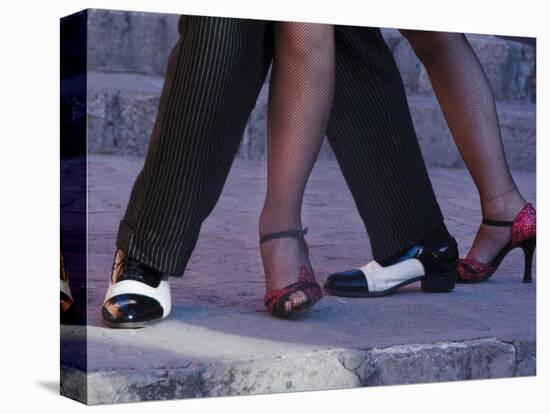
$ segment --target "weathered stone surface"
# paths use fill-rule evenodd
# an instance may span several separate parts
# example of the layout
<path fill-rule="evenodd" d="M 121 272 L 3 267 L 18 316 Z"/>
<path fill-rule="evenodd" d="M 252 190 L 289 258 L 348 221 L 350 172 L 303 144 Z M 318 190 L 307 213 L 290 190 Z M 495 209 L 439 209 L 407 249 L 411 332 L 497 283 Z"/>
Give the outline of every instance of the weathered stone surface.
<path fill-rule="evenodd" d="M 266 155 L 266 122 L 267 110 L 268 90 L 269 84 L 266 82 L 261 90 L 255 107 L 251 114 L 244 132 L 242 140 L 237 157 L 244 159 L 263 159 Z"/>
<path fill-rule="evenodd" d="M 179 37 L 178 30 L 177 31 L 179 15 L 154 13 L 132 12 L 109 10 L 90 9 L 88 13 L 88 70 L 111 72 L 128 72 L 158 76 L 164 76 L 169 52 L 175 45 Z"/>
<path fill-rule="evenodd" d="M 536 343 L 535 339 L 530 341 L 513 341 L 512 343 L 515 348 L 516 352 L 516 367 L 515 376 L 529 376 L 536 375 Z"/>
<path fill-rule="evenodd" d="M 247 359 L 231 361 L 193 361 L 180 366 L 169 366 L 146 369 L 110 370 L 86 373 L 67 367 L 62 368 L 63 383 L 71 385 L 71 388 L 62 388 L 63 395 L 92 405 L 172 399 L 265 394 L 273 393 L 343 389 L 365 386 L 413 384 L 435 382 L 502 378 L 516 376 L 534 375 L 535 355 L 528 357 L 518 355 L 517 347 L 527 346 L 522 342 L 517 342 L 513 345 L 491 338 L 470 341 L 399 345 L 385 348 L 316 350 L 309 352 L 293 352 L 265 357 L 251 356 Z"/>
<path fill-rule="evenodd" d="M 91 71 L 88 75 L 88 102 L 89 150 L 93 153 L 128 155 L 145 155 L 156 114 L 162 82 L 162 78 L 128 74 L 108 74 Z M 409 96 L 409 105 L 421 147 L 428 166 L 454 167 L 463 166 L 462 160 L 451 137 L 435 96 L 415 94 Z M 503 139 L 510 166 L 514 169 L 535 170 L 536 150 L 536 133 L 535 104 L 519 103 L 511 104 L 498 102 L 498 107 Z M 238 157 L 245 159 L 263 159 L 266 155 L 266 124 L 267 86 L 263 87 L 245 130 Z M 320 158 L 335 158 L 326 142 L 321 152 Z"/>
<path fill-rule="evenodd" d="M 472 379 L 495 378 L 509 377 L 514 375 L 516 367 L 515 350 L 513 346 L 494 339 L 483 339 L 479 340 L 451 343 L 440 343 L 424 345 L 410 345 L 398 346 L 385 349 L 374 349 L 367 354 L 365 360 L 355 370 L 362 380 L 363 385 L 381 385 L 435 382 Z"/>
<path fill-rule="evenodd" d="M 146 151 L 152 129 L 156 118 L 160 94 L 163 82 L 163 78 L 132 74 L 108 74 L 100 72 L 90 72 L 88 76 L 88 150 L 93 153 L 107 153 L 130 155 L 144 155 Z"/>
<path fill-rule="evenodd" d="M 86 404 L 88 403 L 87 392 L 88 394 L 88 375 L 86 375 L 82 369 L 78 369 L 65 365 L 62 362 L 60 373 L 60 394 L 62 395 L 80 402 Z"/>
<path fill-rule="evenodd" d="M 536 52 L 535 47 L 522 43 L 484 35 L 468 35 L 469 40 L 481 63 L 489 79 L 496 100 L 530 102 L 535 104 L 536 98 Z"/>
<path fill-rule="evenodd" d="M 270 357 L 228 364 L 213 364 L 203 375 L 208 396 L 240 395 L 274 393 L 359 387 L 361 383 L 356 375 L 344 367 L 340 361 L 340 355 L 347 351 L 337 350 L 319 350 L 308 352 L 293 352 L 282 355 L 275 355 Z"/>
<path fill-rule="evenodd" d="M 419 84 L 422 78 L 422 73 L 424 69 L 408 42 L 396 29 L 382 29 L 382 33 L 391 50 L 402 77 L 405 88 L 408 94 L 417 94 L 421 88 Z"/>
<path fill-rule="evenodd" d="M 423 155 L 427 165 L 431 167 L 463 167 L 464 163 L 459 153 L 435 98 L 428 96 L 415 95 L 408 97 L 409 106 Z M 514 104 L 499 102 L 497 108 L 503 142 L 508 162 L 512 169 L 536 171 L 536 109 L 534 104 Z"/>

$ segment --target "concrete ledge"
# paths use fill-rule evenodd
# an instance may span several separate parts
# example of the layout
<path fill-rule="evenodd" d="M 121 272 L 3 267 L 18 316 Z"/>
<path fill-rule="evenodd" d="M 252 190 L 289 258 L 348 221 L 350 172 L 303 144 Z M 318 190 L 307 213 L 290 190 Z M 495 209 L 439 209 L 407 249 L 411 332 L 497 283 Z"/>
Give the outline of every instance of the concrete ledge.
<path fill-rule="evenodd" d="M 311 391 L 383 385 L 409 384 L 536 375 L 536 361 L 534 353 L 534 342 L 510 344 L 494 338 L 487 338 L 470 341 L 404 345 L 361 350 L 347 349 L 336 349 L 320 350 L 307 353 L 291 353 L 275 355 L 266 358 L 227 362 L 192 361 L 182 365 L 147 370 L 103 371 L 86 374 L 73 368 L 62 367 L 62 383 L 74 382 L 81 384 L 87 382 L 88 388 L 86 397 L 73 388 L 62 388 L 64 395 L 77 400 L 85 401 L 90 405 L 173 399 L 246 395 L 301 391 Z M 533 353 L 520 352 L 525 348 L 533 349 Z"/>
<path fill-rule="evenodd" d="M 98 72 L 90 72 L 88 76 L 88 101 L 89 151 L 93 153 L 125 155 L 144 155 L 146 151 L 157 110 L 163 78 L 132 74 L 109 74 Z M 463 166 L 462 160 L 451 137 L 438 104 L 434 96 L 416 93 L 409 96 L 409 104 L 424 157 L 429 167 L 456 167 Z M 534 171 L 536 156 L 536 109 L 534 104 L 526 103 L 510 103 L 498 102 L 498 108 L 505 148 L 510 166 L 514 169 Z M 265 159 L 265 130 L 267 99 L 267 88 L 263 87 L 245 130 L 238 157 L 245 159 Z M 321 153 L 321 158 L 334 158 L 332 152 L 326 142 Z"/>

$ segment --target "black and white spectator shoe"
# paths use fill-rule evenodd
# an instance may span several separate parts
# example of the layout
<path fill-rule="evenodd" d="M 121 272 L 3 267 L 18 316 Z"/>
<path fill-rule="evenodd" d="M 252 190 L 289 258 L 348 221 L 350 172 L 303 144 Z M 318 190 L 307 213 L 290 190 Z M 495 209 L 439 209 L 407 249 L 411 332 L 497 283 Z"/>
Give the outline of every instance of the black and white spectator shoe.
<path fill-rule="evenodd" d="M 364 266 L 357 269 L 331 274 L 325 282 L 324 289 L 327 294 L 339 296 L 354 297 L 375 297 L 387 295 L 406 285 L 420 281 L 422 290 L 433 293 L 448 292 L 454 289 L 457 276 L 458 250 L 455 239 L 451 238 L 448 243 L 444 243 L 434 247 L 427 247 L 417 244 L 389 265 L 383 267 L 374 260 Z"/>
<path fill-rule="evenodd" d="M 158 322 L 167 317 L 171 309 L 171 296 L 168 278 L 160 272 L 126 256 L 119 250 L 115 258 L 109 286 L 102 309 L 102 317 L 105 324 L 112 328 L 140 328 Z"/>

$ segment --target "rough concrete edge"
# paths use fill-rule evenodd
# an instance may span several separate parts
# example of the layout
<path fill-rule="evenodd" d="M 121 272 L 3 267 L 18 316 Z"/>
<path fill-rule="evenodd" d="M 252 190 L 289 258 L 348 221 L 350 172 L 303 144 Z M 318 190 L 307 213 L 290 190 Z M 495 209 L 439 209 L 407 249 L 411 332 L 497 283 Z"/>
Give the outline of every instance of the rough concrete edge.
<path fill-rule="evenodd" d="M 74 400 L 83 404 L 88 404 L 87 392 L 88 390 L 88 376 L 81 370 L 61 364 L 60 371 L 60 395 L 67 398 Z"/>
<path fill-rule="evenodd" d="M 484 338 L 474 340 L 428 344 L 411 344 L 380 348 L 358 349 L 330 349 L 318 350 L 307 353 L 293 353 L 255 360 L 188 363 L 180 367 L 154 368 L 146 371 L 130 369 L 121 371 L 92 372 L 87 374 L 70 367 L 62 367 L 62 381 L 88 382 L 87 397 L 84 401 L 81 396 L 67 393 L 84 388 L 79 386 L 63 387 L 63 395 L 91 405 L 188 398 L 245 395 L 349 388 L 382 385 L 393 385 L 528 376 L 536 376 L 536 340 L 531 340 L 507 342 L 496 338 Z"/>
<path fill-rule="evenodd" d="M 368 351 L 349 355 L 343 354 L 342 365 L 357 375 L 362 386 L 392 385 L 454 381 L 473 379 L 481 379 L 500 378 L 536 375 L 536 340 L 506 342 L 495 338 L 480 339 L 456 342 L 445 342 L 430 344 L 420 344 L 402 345 L 386 348 L 374 348 Z"/>

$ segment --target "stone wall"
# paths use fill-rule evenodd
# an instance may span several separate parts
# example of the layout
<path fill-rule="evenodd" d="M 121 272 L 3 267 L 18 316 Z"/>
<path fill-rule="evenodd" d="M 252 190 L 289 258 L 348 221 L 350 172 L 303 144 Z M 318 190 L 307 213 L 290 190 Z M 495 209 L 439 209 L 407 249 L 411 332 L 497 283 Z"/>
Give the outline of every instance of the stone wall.
<path fill-rule="evenodd" d="M 90 10 L 88 17 L 88 100 L 89 144 L 91 152 L 144 155 L 155 116 L 168 53 L 178 39 L 178 15 L 97 10 Z M 535 111 L 536 89 L 536 53 L 533 45 L 486 35 L 475 34 L 468 37 L 486 72 L 496 98 L 505 146 L 511 168 L 534 170 L 536 155 L 536 132 Z M 405 39 L 395 29 L 383 29 L 383 33 L 394 55 L 404 81 L 415 126 L 425 159 L 429 166 L 459 167 L 463 165 L 438 106 L 425 70 L 416 57 Z M 265 113 L 268 90 L 264 87 L 246 128 L 238 157 L 253 159 L 265 157 Z M 330 147 L 325 144 L 321 157 L 333 157 Z"/>

